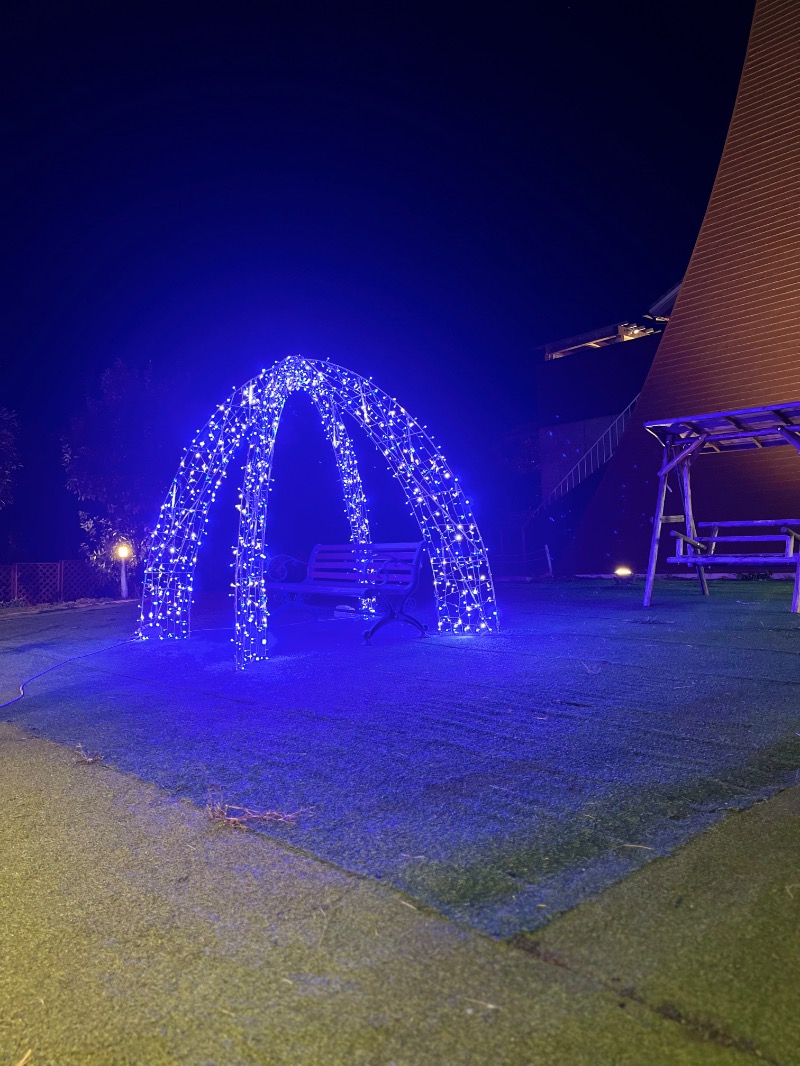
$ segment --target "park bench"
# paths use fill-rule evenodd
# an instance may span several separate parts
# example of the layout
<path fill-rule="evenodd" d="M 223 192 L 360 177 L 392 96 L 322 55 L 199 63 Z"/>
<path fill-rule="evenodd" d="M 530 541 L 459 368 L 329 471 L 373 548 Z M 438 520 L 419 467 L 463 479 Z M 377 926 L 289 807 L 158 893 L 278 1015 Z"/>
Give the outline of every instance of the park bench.
<path fill-rule="evenodd" d="M 419 582 L 424 546 L 422 542 L 397 542 L 361 544 L 317 544 L 312 550 L 303 580 L 287 580 L 296 561 L 280 555 L 271 561 L 265 585 L 267 591 L 283 593 L 288 597 L 289 603 L 308 606 L 308 597 L 356 598 L 362 600 L 378 599 L 385 611 L 363 635 L 367 644 L 380 628 L 394 620 L 404 621 L 413 626 L 424 636 L 428 627 L 406 611 Z"/>
<path fill-rule="evenodd" d="M 675 554 L 666 559 L 667 563 L 694 567 L 704 586 L 706 568 L 725 568 L 747 573 L 771 572 L 782 569 L 794 570 L 794 587 L 791 611 L 797 614 L 800 603 L 800 520 L 794 519 L 770 520 L 700 522 L 696 524 L 697 533 L 694 538 L 672 529 L 671 535 L 676 541 Z"/>

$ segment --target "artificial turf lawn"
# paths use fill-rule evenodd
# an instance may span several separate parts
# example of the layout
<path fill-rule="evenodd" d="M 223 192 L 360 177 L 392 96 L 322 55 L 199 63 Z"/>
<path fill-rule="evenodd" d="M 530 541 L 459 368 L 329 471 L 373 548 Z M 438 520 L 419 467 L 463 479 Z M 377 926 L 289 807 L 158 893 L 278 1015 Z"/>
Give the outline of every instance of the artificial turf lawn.
<path fill-rule="evenodd" d="M 731 809 L 745 806 L 796 780 L 800 756 L 798 729 L 797 617 L 789 613 L 788 583 L 715 582 L 707 602 L 688 583 L 665 582 L 652 609 L 642 610 L 639 589 L 600 581 L 501 589 L 501 634 L 486 638 L 427 637 L 399 625 L 383 629 L 371 648 L 360 646 L 360 624 L 347 620 L 277 625 L 273 659 L 239 673 L 232 668 L 228 611 L 197 611 L 197 631 L 188 642 L 125 644 L 67 663 L 30 684 L 26 699 L 5 709 L 5 716 L 30 732 L 101 753 L 106 762 L 203 806 L 211 789 L 227 803 L 304 813 L 293 823 L 263 827 L 274 836 L 354 872 L 390 883 L 442 914 L 499 937 L 529 931 L 700 832 Z M 8 620 L 0 673 L 11 696 L 15 680 L 71 655 L 109 646 L 132 632 L 133 606 L 53 613 Z"/>

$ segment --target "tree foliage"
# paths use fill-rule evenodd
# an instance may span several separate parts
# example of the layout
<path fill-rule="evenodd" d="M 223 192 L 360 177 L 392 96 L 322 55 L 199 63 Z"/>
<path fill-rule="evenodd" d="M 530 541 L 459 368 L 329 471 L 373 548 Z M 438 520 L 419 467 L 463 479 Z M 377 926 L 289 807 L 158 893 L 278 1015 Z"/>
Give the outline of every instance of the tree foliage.
<path fill-rule="evenodd" d="M 176 464 L 177 454 L 168 433 L 171 393 L 167 386 L 155 380 L 152 365 L 139 369 L 118 360 L 101 374 L 98 391 L 87 395 L 81 409 L 72 417 L 63 441 L 62 457 L 67 476 L 65 485 L 86 505 L 80 512 L 80 522 L 86 538 L 81 549 L 99 569 L 110 570 L 116 566 L 113 548 L 122 539 L 132 547 L 131 566 L 134 570 L 142 558 L 144 546 Z"/>
<path fill-rule="evenodd" d="M 0 509 L 7 507 L 13 500 L 13 478 L 15 471 L 21 467 L 18 445 L 18 437 L 19 427 L 16 413 L 4 408 L 0 408 Z"/>

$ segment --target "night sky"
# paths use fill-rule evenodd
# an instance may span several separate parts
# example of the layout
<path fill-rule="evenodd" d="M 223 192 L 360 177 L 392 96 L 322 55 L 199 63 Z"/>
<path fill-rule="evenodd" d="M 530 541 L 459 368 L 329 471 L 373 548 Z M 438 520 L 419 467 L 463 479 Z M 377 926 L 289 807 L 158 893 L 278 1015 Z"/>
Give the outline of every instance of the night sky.
<path fill-rule="evenodd" d="M 59 439 L 72 412 L 103 369 L 117 358 L 185 378 L 169 432 L 185 442 L 233 387 L 290 352 L 331 360 L 370 376 L 435 431 L 457 470 L 483 470 L 480 459 L 503 428 L 534 417 L 533 372 L 537 344 L 639 314 L 682 277 L 714 178 L 736 92 L 753 6 L 750 0 L 696 2 L 632 5 L 573 1 L 520 5 L 352 4 L 170 5 L 149 17 L 140 5 L 18 4 L 4 31 L 2 211 L 5 252 L 1 405 L 19 411 L 25 455 L 16 504 L 0 520 L 23 529 L 31 558 L 74 554 L 77 538 L 59 464 Z"/>

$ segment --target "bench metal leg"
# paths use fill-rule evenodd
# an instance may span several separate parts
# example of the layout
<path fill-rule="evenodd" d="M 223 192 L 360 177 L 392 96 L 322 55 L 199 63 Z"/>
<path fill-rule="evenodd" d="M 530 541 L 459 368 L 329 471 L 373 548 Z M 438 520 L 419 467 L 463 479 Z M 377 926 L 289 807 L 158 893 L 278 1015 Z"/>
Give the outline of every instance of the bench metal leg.
<path fill-rule="evenodd" d="M 791 609 L 792 613 L 800 613 L 800 562 L 798 562 L 795 573 L 792 603 Z"/>
<path fill-rule="evenodd" d="M 384 626 L 395 620 L 403 621 L 411 625 L 419 631 L 422 636 L 426 635 L 428 627 L 413 616 L 407 613 L 404 609 L 406 600 L 397 610 L 389 601 L 385 601 L 386 609 L 386 613 L 377 620 L 369 630 L 365 631 L 363 635 L 364 641 L 368 644 L 376 632 Z"/>
<path fill-rule="evenodd" d="M 428 627 L 424 624 L 414 617 L 401 610 L 398 614 L 398 619 L 411 625 L 417 629 L 422 636 L 426 636 Z"/>

